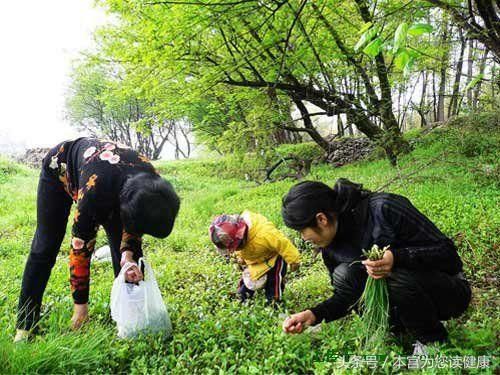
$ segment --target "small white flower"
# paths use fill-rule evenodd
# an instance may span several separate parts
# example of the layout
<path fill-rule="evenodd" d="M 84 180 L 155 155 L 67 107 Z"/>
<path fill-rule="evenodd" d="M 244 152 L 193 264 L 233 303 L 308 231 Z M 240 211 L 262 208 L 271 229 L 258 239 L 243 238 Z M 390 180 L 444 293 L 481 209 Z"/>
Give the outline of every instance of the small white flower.
<path fill-rule="evenodd" d="M 104 161 L 108 161 L 115 155 L 110 151 L 105 151 L 100 154 L 100 159 Z"/>
<path fill-rule="evenodd" d="M 90 147 L 85 151 L 83 155 L 84 159 L 86 159 L 93 155 L 95 153 L 96 149 L 97 148 L 93 146 L 91 147 Z"/>
<path fill-rule="evenodd" d="M 52 156 L 50 165 L 48 166 L 52 169 L 57 169 L 58 167 L 57 158 L 58 160 L 57 156 Z"/>
<path fill-rule="evenodd" d="M 117 164 L 120 160 L 120 159 L 119 155 L 114 155 L 108 160 L 110 164 Z"/>

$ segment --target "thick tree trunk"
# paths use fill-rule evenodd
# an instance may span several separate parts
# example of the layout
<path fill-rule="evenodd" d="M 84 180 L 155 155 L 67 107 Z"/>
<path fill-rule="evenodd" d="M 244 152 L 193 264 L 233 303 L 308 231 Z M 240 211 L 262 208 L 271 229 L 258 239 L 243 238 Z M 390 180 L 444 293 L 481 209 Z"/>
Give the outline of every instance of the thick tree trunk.
<path fill-rule="evenodd" d="M 382 52 L 375 57 L 375 65 L 381 93 L 379 102 L 380 118 L 383 124 L 385 131 L 383 145 L 391 164 L 395 165 L 397 154 L 409 152 L 410 146 L 408 142 L 402 138 L 401 132 L 399 128 L 399 124 L 394 115 L 391 87 L 388 76 L 387 66 Z M 364 0 L 356 0 L 361 17 L 365 23 L 373 21 L 367 2 Z M 359 129 L 364 132 L 357 122 L 356 123 Z"/>

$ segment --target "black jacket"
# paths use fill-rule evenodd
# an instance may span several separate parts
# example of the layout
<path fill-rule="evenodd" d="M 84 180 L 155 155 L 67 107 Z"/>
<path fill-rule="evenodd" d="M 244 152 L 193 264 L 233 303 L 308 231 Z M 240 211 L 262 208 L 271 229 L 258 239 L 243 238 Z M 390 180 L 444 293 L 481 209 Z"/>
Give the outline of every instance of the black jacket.
<path fill-rule="evenodd" d="M 430 220 L 414 207 L 408 199 L 398 195 L 386 193 L 372 193 L 358 203 L 355 208 L 345 213 L 339 217 L 336 237 L 328 247 L 322 250 L 323 260 L 331 275 L 339 264 L 363 259 L 361 250 L 370 248 L 374 243 L 381 247 L 389 245 L 394 257 L 394 268 L 401 267 L 412 269 L 438 270 L 452 275 L 462 272 L 462 262 L 452 241 L 441 232 Z M 348 313 L 351 302 L 345 302 L 339 292 L 329 299 L 311 309 L 316 316 L 318 322 L 322 320 L 331 321 L 344 316 Z"/>

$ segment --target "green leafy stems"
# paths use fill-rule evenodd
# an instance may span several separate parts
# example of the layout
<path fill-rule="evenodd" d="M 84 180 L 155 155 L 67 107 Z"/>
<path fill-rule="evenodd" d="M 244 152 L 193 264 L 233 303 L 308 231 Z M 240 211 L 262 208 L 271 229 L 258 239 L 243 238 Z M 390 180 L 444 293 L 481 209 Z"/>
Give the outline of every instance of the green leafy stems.
<path fill-rule="evenodd" d="M 362 329 L 361 333 L 364 346 L 366 350 L 372 350 L 383 345 L 389 325 L 389 296 L 387 282 L 385 278 L 379 279 L 368 277 L 364 290 L 359 302 L 361 317 Z M 368 260 L 375 261 L 382 259 L 384 254 L 389 248 L 389 246 L 381 248 L 375 243 L 369 251 L 362 250 L 363 254 Z"/>

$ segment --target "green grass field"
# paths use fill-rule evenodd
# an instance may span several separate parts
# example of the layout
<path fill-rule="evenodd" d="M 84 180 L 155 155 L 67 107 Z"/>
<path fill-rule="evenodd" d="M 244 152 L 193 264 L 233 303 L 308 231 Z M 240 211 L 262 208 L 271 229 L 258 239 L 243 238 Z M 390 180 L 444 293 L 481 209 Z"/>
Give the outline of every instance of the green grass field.
<path fill-rule="evenodd" d="M 133 341 L 118 340 L 109 312 L 109 298 L 113 277 L 111 263 L 92 264 L 90 315 L 92 321 L 78 333 L 69 330 L 72 305 L 69 289 L 68 251 L 69 236 L 65 240 L 45 294 L 40 333 L 33 342 L 15 345 L 11 343 L 15 330 L 15 314 L 23 269 L 36 223 L 36 191 L 38 172 L 3 159 L 0 166 L 0 373 L 189 373 L 294 373 L 397 372 L 396 356 L 406 354 L 405 349 L 391 337 L 376 353 L 367 353 L 361 345 L 360 321 L 355 315 L 324 326 L 320 332 L 288 337 L 282 333 L 280 312 L 264 306 L 264 298 L 260 294 L 250 305 L 241 305 L 232 297 L 239 275 L 232 265 L 219 258 L 210 245 L 206 230 L 212 217 L 223 212 L 238 212 L 249 209 L 262 213 L 274 222 L 299 245 L 297 234 L 285 228 L 280 215 L 281 198 L 294 182 L 290 180 L 260 185 L 237 178 L 227 178 L 224 160 L 199 160 L 158 163 L 157 167 L 165 178 L 172 182 L 182 198 L 181 211 L 173 233 L 167 240 L 144 239 L 145 252 L 152 264 L 173 322 L 174 334 L 172 338 L 146 337 Z M 412 139 L 418 139 L 412 153 L 402 158 L 398 169 L 391 168 L 386 160 L 367 161 L 335 169 L 327 165 L 314 165 L 308 178 L 332 184 L 339 177 L 348 178 L 374 190 L 392 181 L 385 190 L 405 195 L 443 231 L 455 240 L 465 264 L 465 271 L 473 287 L 473 301 L 465 316 L 447 323 L 451 342 L 439 348 L 442 355 L 453 357 L 469 357 L 488 356 L 490 363 L 489 369 L 467 369 L 471 373 L 494 373 L 498 368 L 498 333 L 500 329 L 499 257 L 500 221 L 499 149 L 500 135 L 497 116 L 473 119 L 465 125 L 436 130 L 423 137 L 413 133 Z M 319 257 L 314 259 L 309 250 L 304 250 L 304 263 L 298 273 L 289 274 L 285 299 L 288 312 L 296 312 L 320 302 L 332 293 L 328 276 Z M 348 369 L 335 360 L 334 355 L 387 355 L 384 367 L 374 370 L 368 368 Z M 427 373 L 461 373 L 460 369 L 438 369 L 426 368 Z M 105 237 L 100 232 L 97 246 L 105 245 Z"/>

